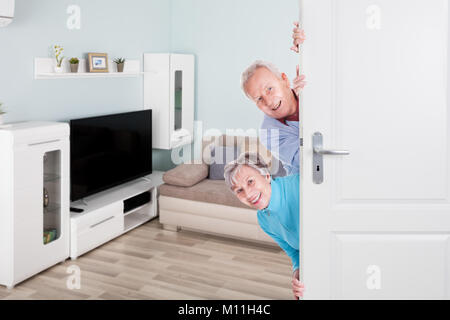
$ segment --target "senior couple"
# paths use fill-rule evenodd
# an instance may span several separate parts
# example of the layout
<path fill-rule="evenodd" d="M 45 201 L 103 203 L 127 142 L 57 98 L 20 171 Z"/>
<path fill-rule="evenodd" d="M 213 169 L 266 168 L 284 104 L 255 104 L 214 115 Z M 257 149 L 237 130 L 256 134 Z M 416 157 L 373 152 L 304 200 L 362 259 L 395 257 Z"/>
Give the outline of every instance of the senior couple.
<path fill-rule="evenodd" d="M 304 286 L 299 280 L 299 150 L 300 146 L 299 135 L 299 91 L 305 86 L 304 77 L 299 75 L 299 69 L 297 65 L 297 76 L 294 80 L 292 89 L 286 74 L 280 73 L 276 67 L 269 62 L 257 61 L 243 72 L 241 82 L 242 88 L 247 97 L 252 100 L 265 115 L 261 128 L 260 140 L 281 162 L 288 176 L 272 179 L 267 164 L 256 154 L 246 153 L 241 155 L 238 159 L 227 164 L 225 168 L 224 174 L 227 185 L 240 201 L 250 207 L 257 210 L 258 223 L 265 232 L 274 239 L 292 260 L 293 268 L 292 288 L 295 299 L 303 296 Z M 295 27 L 293 31 L 293 46 L 291 50 L 299 53 L 299 45 L 306 39 L 303 30 L 299 28 L 298 23 L 294 23 Z"/>

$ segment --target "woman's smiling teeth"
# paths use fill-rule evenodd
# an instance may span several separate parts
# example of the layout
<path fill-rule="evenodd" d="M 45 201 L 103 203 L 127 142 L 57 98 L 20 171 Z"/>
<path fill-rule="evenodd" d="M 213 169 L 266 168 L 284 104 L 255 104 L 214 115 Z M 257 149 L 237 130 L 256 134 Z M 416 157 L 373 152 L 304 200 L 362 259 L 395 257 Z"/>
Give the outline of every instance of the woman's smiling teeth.
<path fill-rule="evenodd" d="M 252 201 L 251 199 L 251 203 L 253 204 L 255 204 L 260 200 L 261 196 L 261 193 L 259 193 L 255 198 L 254 197 Z"/>
<path fill-rule="evenodd" d="M 274 107 L 271 109 L 274 111 L 278 110 L 278 109 L 281 105 L 281 99 L 280 102 Z"/>

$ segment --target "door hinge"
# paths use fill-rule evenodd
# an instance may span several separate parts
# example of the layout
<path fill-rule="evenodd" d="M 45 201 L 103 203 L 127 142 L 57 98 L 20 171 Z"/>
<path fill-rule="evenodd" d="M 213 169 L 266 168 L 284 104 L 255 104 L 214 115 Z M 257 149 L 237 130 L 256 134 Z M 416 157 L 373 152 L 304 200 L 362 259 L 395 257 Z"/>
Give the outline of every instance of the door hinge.
<path fill-rule="evenodd" d="M 300 138 L 300 146 L 303 146 L 303 138 Z"/>

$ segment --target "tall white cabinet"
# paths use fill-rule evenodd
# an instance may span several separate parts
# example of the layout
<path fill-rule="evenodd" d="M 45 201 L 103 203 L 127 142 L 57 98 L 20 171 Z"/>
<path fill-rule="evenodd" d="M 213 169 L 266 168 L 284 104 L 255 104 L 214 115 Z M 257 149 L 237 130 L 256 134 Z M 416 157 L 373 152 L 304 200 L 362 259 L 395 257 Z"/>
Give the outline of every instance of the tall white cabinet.
<path fill-rule="evenodd" d="M 0 127 L 0 284 L 12 287 L 16 284 L 57 263 L 65 260 L 69 255 L 69 143 L 69 125 L 65 123 L 47 122 L 28 122 L 8 125 Z"/>
<path fill-rule="evenodd" d="M 170 149 L 192 143 L 193 139 L 194 119 L 194 88 L 195 78 L 194 74 L 195 70 L 194 66 L 195 62 L 194 56 L 189 54 L 147 53 L 144 56 L 144 107 L 148 109 L 152 109 L 153 148 L 162 149 Z"/>

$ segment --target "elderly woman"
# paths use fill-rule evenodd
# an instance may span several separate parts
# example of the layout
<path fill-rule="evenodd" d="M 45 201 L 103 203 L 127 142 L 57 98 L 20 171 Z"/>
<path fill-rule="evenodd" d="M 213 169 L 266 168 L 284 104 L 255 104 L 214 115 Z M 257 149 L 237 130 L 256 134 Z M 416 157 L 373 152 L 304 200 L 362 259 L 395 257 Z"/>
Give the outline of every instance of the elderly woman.
<path fill-rule="evenodd" d="M 272 179 L 268 167 L 260 157 L 256 154 L 248 153 L 244 153 L 236 160 L 229 163 L 225 166 L 224 175 L 227 184 L 231 190 L 241 202 L 252 208 L 257 210 L 258 223 L 264 231 L 273 238 L 292 260 L 293 268 L 293 278 L 292 282 L 294 295 L 296 299 L 303 296 L 304 286 L 299 280 L 299 174 Z"/>

